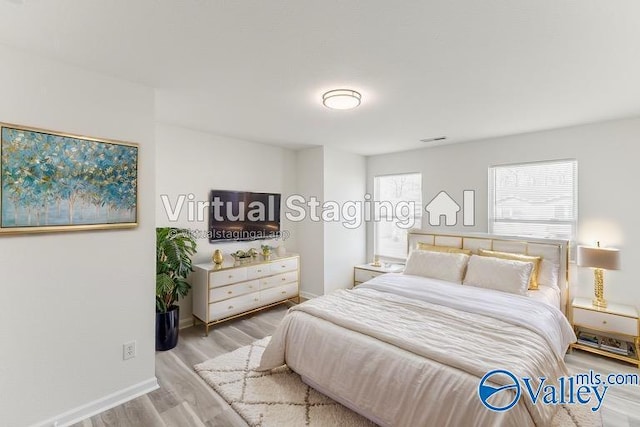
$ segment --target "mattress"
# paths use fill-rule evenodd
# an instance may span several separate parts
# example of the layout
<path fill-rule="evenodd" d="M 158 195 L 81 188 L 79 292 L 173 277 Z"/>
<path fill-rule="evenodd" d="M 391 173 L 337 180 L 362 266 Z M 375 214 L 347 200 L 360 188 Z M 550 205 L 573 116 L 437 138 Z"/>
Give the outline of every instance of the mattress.
<path fill-rule="evenodd" d="M 411 276 L 390 274 L 378 277 L 351 291 L 342 290 L 307 302 L 292 308 L 274 334 L 262 358 L 261 369 L 270 369 L 285 363 L 309 384 L 382 426 L 425 425 L 467 425 L 520 426 L 549 424 L 557 408 L 549 406 L 534 406 L 523 399 L 510 411 L 499 414 L 485 409 L 477 395 L 480 378 L 491 369 L 508 369 L 521 376 L 559 378 L 567 373 L 562 356 L 575 335 L 561 312 L 539 296 L 532 298 Z"/>
<path fill-rule="evenodd" d="M 536 290 L 531 290 L 526 293 L 528 297 L 537 301 L 543 302 L 557 308 L 561 310 L 561 293 L 559 289 L 547 286 L 541 286 Z"/>

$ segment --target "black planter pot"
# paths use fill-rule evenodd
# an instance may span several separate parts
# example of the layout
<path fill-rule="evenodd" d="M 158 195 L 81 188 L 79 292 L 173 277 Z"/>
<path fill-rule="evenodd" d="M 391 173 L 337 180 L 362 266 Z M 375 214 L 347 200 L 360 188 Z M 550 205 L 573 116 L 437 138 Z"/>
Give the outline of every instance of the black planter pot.
<path fill-rule="evenodd" d="M 156 313 L 156 343 L 155 347 L 156 351 L 165 351 L 173 348 L 178 344 L 179 321 L 179 306 L 173 306 L 165 313 Z"/>

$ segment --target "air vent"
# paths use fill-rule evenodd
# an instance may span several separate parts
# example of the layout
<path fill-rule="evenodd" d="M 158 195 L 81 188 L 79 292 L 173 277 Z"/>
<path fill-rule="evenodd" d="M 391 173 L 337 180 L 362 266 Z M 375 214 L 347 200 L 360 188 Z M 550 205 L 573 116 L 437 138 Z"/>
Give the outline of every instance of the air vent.
<path fill-rule="evenodd" d="M 432 142 L 436 142 L 445 140 L 448 138 L 445 136 L 439 136 L 441 137 L 437 137 L 421 139 L 420 141 L 425 143 Z"/>

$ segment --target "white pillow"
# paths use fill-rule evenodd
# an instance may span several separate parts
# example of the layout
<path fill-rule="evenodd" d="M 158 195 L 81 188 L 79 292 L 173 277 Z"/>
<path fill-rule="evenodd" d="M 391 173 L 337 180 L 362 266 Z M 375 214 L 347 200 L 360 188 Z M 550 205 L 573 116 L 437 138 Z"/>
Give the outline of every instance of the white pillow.
<path fill-rule="evenodd" d="M 558 280 L 559 278 L 559 265 L 556 264 L 548 260 L 543 259 L 541 262 L 538 275 L 538 284 L 541 285 L 551 287 L 559 290 Z"/>
<path fill-rule="evenodd" d="M 473 286 L 490 289 L 522 295 L 526 295 L 529 285 L 530 278 L 533 268 L 533 262 L 528 262 L 473 255 L 469 260 L 466 274 L 463 284 Z"/>
<path fill-rule="evenodd" d="M 427 277 L 461 284 L 469 256 L 462 253 L 446 253 L 418 250 L 413 250 L 409 256 L 405 267 L 404 274 Z"/>

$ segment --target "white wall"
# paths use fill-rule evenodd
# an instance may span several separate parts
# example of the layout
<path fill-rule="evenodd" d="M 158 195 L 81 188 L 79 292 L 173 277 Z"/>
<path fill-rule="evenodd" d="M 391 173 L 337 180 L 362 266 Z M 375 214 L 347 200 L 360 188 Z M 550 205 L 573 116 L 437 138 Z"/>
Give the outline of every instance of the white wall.
<path fill-rule="evenodd" d="M 324 294 L 324 223 L 311 221 L 308 215 L 303 221 L 297 223 L 298 237 L 298 245 L 301 262 L 301 294 L 307 298 Z M 314 195 L 321 203 L 324 198 L 324 160 L 323 147 L 317 147 L 296 151 L 297 171 L 297 180 L 296 193 L 307 200 Z"/>
<path fill-rule="evenodd" d="M 640 133 L 640 119 L 629 119 L 526 134 L 378 156 L 368 158 L 367 180 L 368 188 L 372 190 L 374 175 L 420 171 L 423 177 L 423 200 L 425 205 L 442 189 L 461 202 L 463 190 L 476 190 L 476 227 L 439 227 L 444 230 L 487 231 L 487 189 L 488 167 L 492 165 L 557 159 L 574 158 L 578 160 L 579 188 L 579 211 L 578 244 L 593 244 L 597 239 L 609 246 L 620 248 L 622 257 L 622 271 L 607 271 L 605 282 L 606 297 L 612 301 L 632 303 L 640 307 L 640 288 L 637 284 L 634 262 L 640 258 L 640 230 L 636 208 L 637 184 L 640 180 L 637 156 Z M 573 296 L 591 296 L 593 289 L 592 271 L 582 268 L 574 268 L 578 273 L 573 275 Z M 372 249 L 370 243 L 367 251 L 371 257 Z M 458 223 L 463 223 L 460 215 Z M 373 241 L 369 232 L 369 242 Z"/>
<path fill-rule="evenodd" d="M 0 355 L 0 425 L 21 426 L 58 419 L 59 415 L 136 385 L 154 386 L 154 244 L 154 95 L 152 89 L 124 82 L 25 54 L 0 46 L 2 65 L 0 71 L 0 121 L 86 135 L 140 143 L 139 180 L 139 227 L 131 230 L 76 232 L 35 235 L 0 236 L 1 269 L 3 301 L 0 317 L 0 336 L 3 340 Z M 122 361 L 122 344 L 132 340 L 137 340 L 137 358 Z"/>
<path fill-rule="evenodd" d="M 365 242 L 366 238 L 364 225 L 351 229 L 344 226 L 342 217 L 339 221 L 317 221 L 311 218 L 308 208 L 306 219 L 298 224 L 300 250 L 302 266 L 301 272 L 303 296 L 312 297 L 326 294 L 334 290 L 353 286 L 353 267 L 364 262 L 366 249 Z M 365 175 L 366 166 L 365 157 L 327 147 L 316 147 L 297 152 L 298 181 L 297 192 L 307 200 L 313 195 L 322 204 L 329 202 L 338 202 L 341 208 L 344 202 L 363 201 L 366 187 Z M 322 218 L 322 205 L 314 210 L 317 217 Z"/>
<path fill-rule="evenodd" d="M 362 200 L 365 190 L 365 157 L 321 147 L 296 151 L 219 136 L 164 124 L 156 124 L 156 222 L 158 227 L 167 226 L 187 228 L 201 232 L 203 236 L 198 242 L 198 252 L 194 258 L 195 263 L 208 262 L 214 250 L 220 248 L 226 253 L 258 246 L 261 242 L 233 242 L 212 244 L 204 237 L 207 229 L 207 215 L 202 216 L 203 221 L 190 220 L 184 208 L 177 221 L 171 222 L 160 196 L 166 195 L 173 208 L 179 195 L 193 195 L 193 201 L 208 201 L 210 189 L 221 189 L 281 193 L 283 197 L 282 215 L 282 230 L 288 232 L 289 238 L 283 243 L 288 251 L 300 253 L 301 271 L 300 287 L 302 296 L 311 297 L 324 294 L 334 289 L 350 287 L 353 281 L 353 266 L 365 260 L 365 237 L 364 226 L 350 231 L 340 223 L 327 223 L 311 221 L 308 216 L 303 222 L 288 221 L 285 201 L 289 195 L 298 194 L 308 198 L 314 195 L 321 202 L 325 200 L 345 201 L 350 200 Z M 192 296 L 180 302 L 182 325 L 190 325 L 192 310 Z M 272 245 L 277 246 L 283 242 L 272 241 Z"/>
<path fill-rule="evenodd" d="M 193 263 L 209 262 L 215 249 L 220 249 L 227 254 L 240 249 L 246 250 L 251 247 L 259 248 L 259 244 L 284 245 L 289 252 L 297 252 L 296 234 L 296 224 L 288 221 L 284 214 L 284 199 L 295 191 L 297 170 L 295 152 L 283 148 L 254 143 L 158 123 L 156 127 L 156 223 L 158 227 L 166 226 L 186 228 L 201 232 L 203 237 L 197 240 L 198 250 Z M 283 205 L 281 213 L 281 230 L 289 235 L 288 239 L 281 241 L 231 242 L 211 244 L 206 237 L 208 216 L 205 214 L 202 221 L 190 221 L 186 205 L 177 221 L 172 222 L 165 211 L 160 195 L 167 195 L 173 207 L 179 195 L 195 195 L 194 201 L 208 202 L 211 189 L 281 193 Z M 180 315 L 184 325 L 189 324 L 192 314 L 192 302 L 190 293 L 180 304 L 181 311 Z"/>
<path fill-rule="evenodd" d="M 365 240 L 366 242 L 365 225 L 361 224 L 356 228 L 347 228 L 344 223 L 349 225 L 353 222 L 351 218 L 352 212 L 346 212 L 341 221 L 337 222 L 326 222 L 324 228 L 324 278 L 325 282 L 324 293 L 328 293 L 336 289 L 353 287 L 353 266 L 365 262 L 366 253 Z M 366 190 L 366 161 L 364 156 L 344 152 L 328 147 L 324 147 L 324 201 L 334 201 L 342 204 L 346 202 L 363 202 Z"/>

